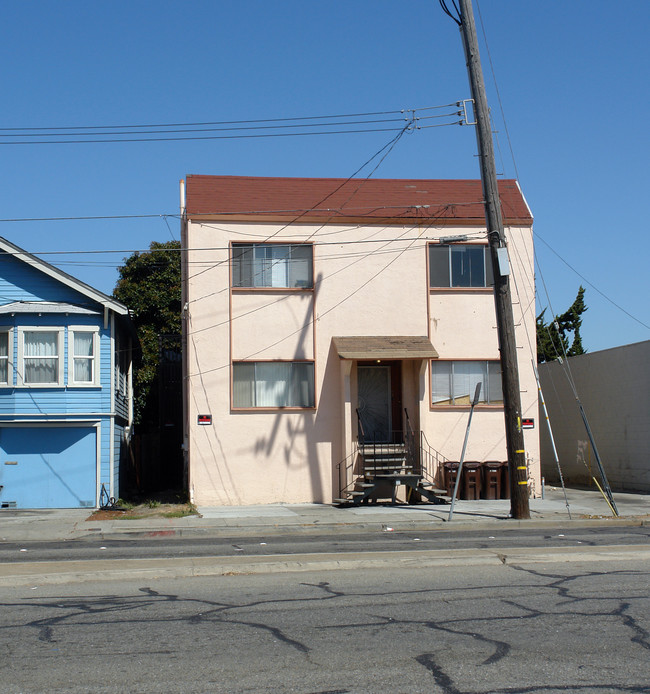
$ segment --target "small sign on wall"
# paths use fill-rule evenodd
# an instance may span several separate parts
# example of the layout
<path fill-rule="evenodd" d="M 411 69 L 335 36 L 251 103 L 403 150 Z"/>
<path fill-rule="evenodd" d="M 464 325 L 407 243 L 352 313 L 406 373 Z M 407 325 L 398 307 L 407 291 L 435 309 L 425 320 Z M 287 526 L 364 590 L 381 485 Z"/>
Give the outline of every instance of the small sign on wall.
<path fill-rule="evenodd" d="M 198 424 L 201 425 L 211 425 L 212 423 L 212 416 L 209 414 L 199 414 L 198 417 Z"/>
<path fill-rule="evenodd" d="M 525 429 L 533 429 L 534 427 L 534 418 L 523 418 L 522 421 L 522 428 Z"/>

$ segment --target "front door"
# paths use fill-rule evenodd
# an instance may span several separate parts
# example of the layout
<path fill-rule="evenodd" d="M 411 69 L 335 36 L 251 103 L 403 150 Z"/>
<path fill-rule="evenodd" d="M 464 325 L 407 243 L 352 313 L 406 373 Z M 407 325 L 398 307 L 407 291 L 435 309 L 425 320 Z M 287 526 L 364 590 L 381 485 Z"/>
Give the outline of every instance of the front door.
<path fill-rule="evenodd" d="M 363 429 L 364 441 L 368 443 L 372 442 L 383 443 L 391 441 L 391 366 L 358 366 L 357 370 L 358 390 L 358 405 L 359 415 Z"/>

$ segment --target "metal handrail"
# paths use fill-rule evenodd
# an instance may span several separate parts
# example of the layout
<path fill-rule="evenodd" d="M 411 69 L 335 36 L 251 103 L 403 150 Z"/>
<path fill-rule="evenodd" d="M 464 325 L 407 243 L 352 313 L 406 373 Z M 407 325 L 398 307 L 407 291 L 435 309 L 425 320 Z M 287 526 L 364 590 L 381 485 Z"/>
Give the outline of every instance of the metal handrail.
<path fill-rule="evenodd" d="M 338 463 L 337 462 L 336 468 L 338 472 L 339 488 L 339 497 L 342 498 L 352 487 L 354 483 L 354 468 L 358 452 L 358 446 L 355 445 L 354 450 L 345 458 Z M 345 466 L 344 471 L 344 477 L 342 482 L 341 478 L 341 472 L 342 466 Z"/>
<path fill-rule="evenodd" d="M 420 431 L 420 452 L 422 464 L 420 472 L 426 480 L 432 483 L 436 484 L 436 475 L 433 471 L 434 467 L 438 476 L 444 475 L 443 468 L 448 459 L 429 444 L 424 431 Z M 440 486 L 442 486 L 442 480 L 440 480 Z"/>

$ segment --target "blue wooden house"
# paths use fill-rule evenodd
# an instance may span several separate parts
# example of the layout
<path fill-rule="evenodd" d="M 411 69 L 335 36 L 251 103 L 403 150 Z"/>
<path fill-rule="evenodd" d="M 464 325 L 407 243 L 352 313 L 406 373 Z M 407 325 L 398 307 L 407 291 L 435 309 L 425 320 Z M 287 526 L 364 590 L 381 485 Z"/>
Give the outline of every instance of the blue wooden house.
<path fill-rule="evenodd" d="M 120 469 L 126 462 L 132 425 L 131 356 L 135 338 L 127 309 L 124 305 L 0 237 L 0 508 L 50 508 L 97 507 L 109 497 L 119 497 Z"/>

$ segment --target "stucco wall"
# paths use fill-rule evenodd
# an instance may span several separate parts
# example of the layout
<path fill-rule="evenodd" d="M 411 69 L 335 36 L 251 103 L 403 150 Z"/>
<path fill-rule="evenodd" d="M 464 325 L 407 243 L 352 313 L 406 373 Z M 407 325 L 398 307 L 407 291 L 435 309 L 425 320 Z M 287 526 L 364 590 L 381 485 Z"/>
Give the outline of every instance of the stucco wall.
<path fill-rule="evenodd" d="M 345 425 L 344 387 L 341 362 L 332 345 L 332 336 L 375 335 L 429 336 L 443 359 L 498 359 L 493 290 L 428 290 L 426 242 L 438 236 L 467 233 L 478 239 L 477 229 L 434 230 L 415 226 L 384 226 L 234 223 L 188 223 L 188 397 L 190 486 L 197 504 L 229 505 L 283 502 L 329 502 L 339 494 L 337 465 L 346 455 L 346 431 L 356 435 L 356 421 Z M 239 411 L 231 409 L 231 359 L 311 359 L 315 360 L 316 408 L 312 410 Z M 287 242 L 309 241 L 314 243 L 314 291 L 305 292 L 229 290 L 229 242 L 264 242 L 268 239 Z M 513 269 L 513 296 L 524 416 L 536 416 L 537 392 L 532 371 L 529 334 L 534 337 L 534 305 L 531 228 L 506 229 Z M 469 408 L 432 408 L 429 370 L 420 378 L 420 362 L 405 364 L 402 370 L 404 400 L 412 400 L 411 416 L 419 423 L 430 444 L 448 459 L 459 459 Z M 475 411 L 466 460 L 506 460 L 503 409 L 482 406 Z M 526 432 L 526 446 L 531 465 L 533 492 L 540 490 L 537 430 Z M 198 414 L 211 414 L 212 425 L 198 425 Z M 352 402 L 356 392 L 356 367 L 350 371 Z"/>
<path fill-rule="evenodd" d="M 650 491 L 650 340 L 570 358 L 565 366 L 555 362 L 539 365 L 540 379 L 564 479 L 568 484 L 593 485 L 592 475 L 600 480 L 593 451 L 565 370 L 567 364 L 586 414 L 606 474 L 611 487 L 616 490 Z M 541 435 L 542 472 L 547 481 L 557 483 L 559 479 L 549 434 L 547 428 Z"/>

